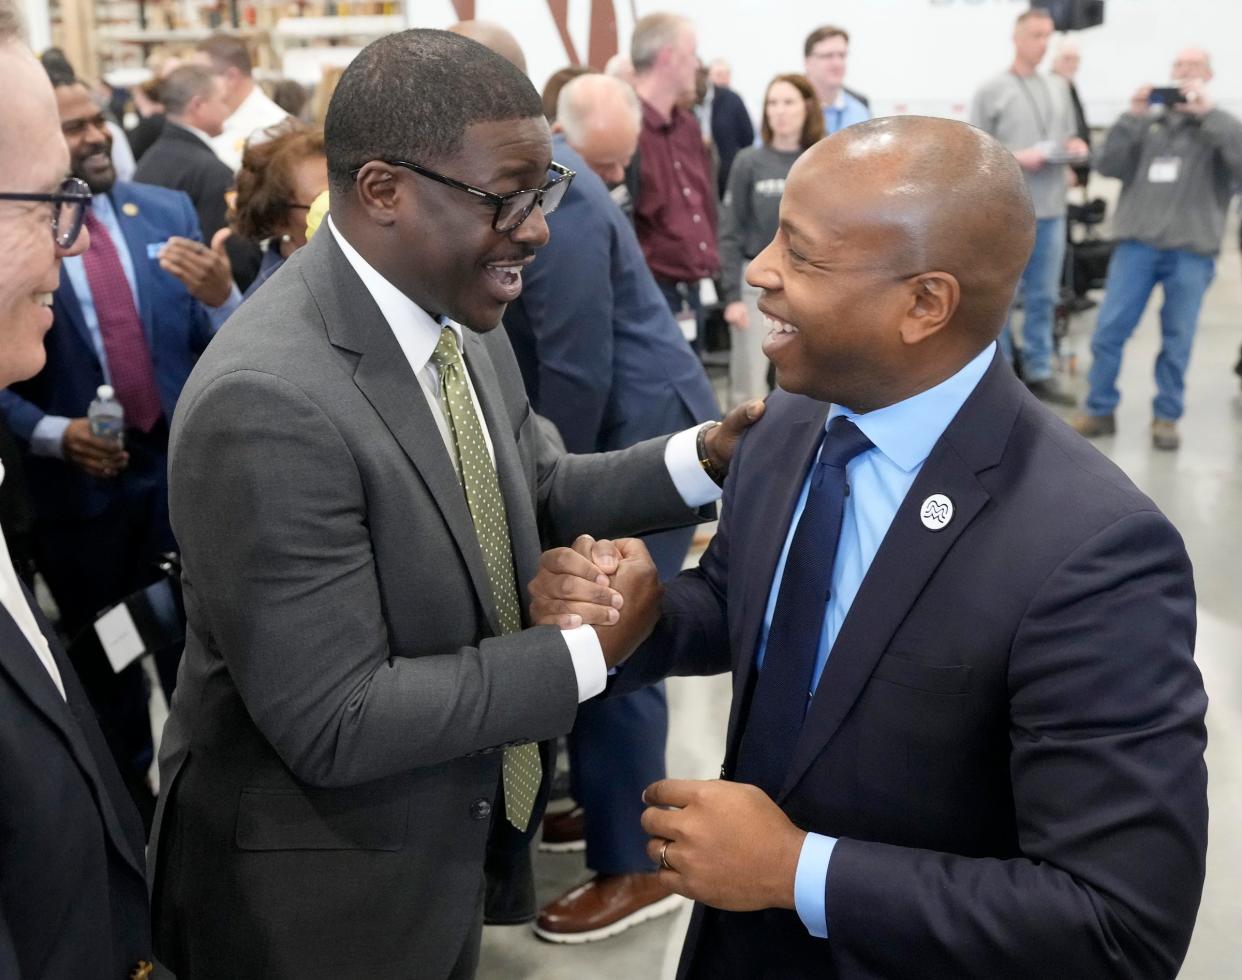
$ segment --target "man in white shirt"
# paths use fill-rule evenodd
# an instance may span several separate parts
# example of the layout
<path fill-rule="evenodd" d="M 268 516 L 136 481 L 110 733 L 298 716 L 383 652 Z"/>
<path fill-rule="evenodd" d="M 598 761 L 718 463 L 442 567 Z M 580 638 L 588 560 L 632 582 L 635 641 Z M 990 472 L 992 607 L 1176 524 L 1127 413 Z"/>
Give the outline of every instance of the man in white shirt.
<path fill-rule="evenodd" d="M 199 43 L 193 60 L 207 67 L 222 81 L 225 100 L 230 112 L 221 133 L 212 139 L 211 144 L 220 159 L 235 173 L 240 169 L 242 157 L 247 142 L 256 139 L 261 140 L 264 131 L 285 121 L 290 116 L 266 95 L 252 77 L 253 67 L 250 53 L 244 41 L 232 35 L 215 34 Z"/>
<path fill-rule="evenodd" d="M 140 822 L 126 794 L 81 687 L 51 632 L 16 575 L 5 542 L 0 536 L 0 869 L 0 977 L 147 976 L 150 941 Z M 8 4 L 0 5 L 0 86 L 8 97 L 0 103 L 0 250 L 7 268 L 0 280 L 0 387 L 34 376 L 44 365 L 43 338 L 52 323 L 51 300 L 59 283 L 61 259 L 86 251 L 90 235 L 80 227 L 90 191 L 65 179 L 70 157 L 59 129 L 56 103 L 45 71 L 20 39 L 17 18 Z"/>

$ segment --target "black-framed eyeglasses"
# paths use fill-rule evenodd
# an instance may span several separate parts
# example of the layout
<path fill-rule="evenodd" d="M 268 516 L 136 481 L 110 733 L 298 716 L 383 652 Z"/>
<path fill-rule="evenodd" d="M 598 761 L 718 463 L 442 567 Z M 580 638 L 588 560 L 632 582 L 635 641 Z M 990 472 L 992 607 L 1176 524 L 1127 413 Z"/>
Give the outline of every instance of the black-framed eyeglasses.
<path fill-rule="evenodd" d="M 535 207 L 539 206 L 545 216 L 553 213 L 562 201 L 576 173 L 555 162 L 551 163 L 549 169 L 554 176 L 541 187 L 521 190 L 499 195 L 456 180 L 412 162 L 400 160 L 384 160 L 391 166 L 398 166 L 486 201 L 495 207 L 492 226 L 495 231 L 502 234 L 512 232 L 526 220 Z M 352 171 L 355 178 L 362 168 Z"/>
<path fill-rule="evenodd" d="M 83 225 L 86 210 L 93 196 L 89 187 L 82 179 L 71 177 L 64 180 L 55 193 L 0 193 L 0 200 L 24 201 L 54 204 L 50 223 L 54 242 L 61 249 L 69 249 L 78 238 Z"/>

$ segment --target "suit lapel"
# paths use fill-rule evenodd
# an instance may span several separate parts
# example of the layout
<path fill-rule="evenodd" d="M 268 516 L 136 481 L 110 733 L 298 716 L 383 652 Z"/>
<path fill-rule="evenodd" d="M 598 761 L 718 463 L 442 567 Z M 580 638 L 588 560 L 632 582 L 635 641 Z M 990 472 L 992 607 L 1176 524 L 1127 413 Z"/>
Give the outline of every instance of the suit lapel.
<path fill-rule="evenodd" d="M 58 323 L 62 317 L 72 326 L 92 360 L 99 364 L 98 354 L 83 314 L 81 306 L 68 273 L 62 263 L 60 271 L 60 284 L 54 298 Z"/>
<path fill-rule="evenodd" d="M 767 438 L 757 453 L 747 459 L 746 470 L 757 483 L 757 492 L 746 492 L 746 514 L 735 515 L 734 519 L 744 519 L 753 514 L 766 516 L 746 533 L 756 536 L 755 560 L 747 564 L 739 592 L 743 604 L 739 622 L 737 656 L 734 671 L 734 693 L 728 730 L 726 768 L 730 772 L 737 745 L 736 735 L 747 700 L 746 694 L 753 674 L 758 641 L 774 576 L 806 475 L 824 435 L 824 424 L 829 408 L 827 404 L 808 400 L 806 414 L 790 423 L 788 438 Z"/>
<path fill-rule="evenodd" d="M 63 700 L 47 670 L 7 609 L 0 607 L 0 669 L 6 672 L 67 744 L 75 761 L 85 774 L 115 848 L 141 877 L 145 873 L 122 829 L 119 818 L 98 767 L 98 763 L 83 733 L 82 712 L 86 712 L 90 724 L 94 722 L 73 668 L 66 657 L 57 655 L 58 644 L 47 623 L 38 612 L 28 594 L 22 592 L 27 602 L 31 603 L 40 629 L 48 640 L 70 701 Z"/>
<path fill-rule="evenodd" d="M 413 464 L 433 498 L 461 554 L 486 617 L 495 635 L 501 632 L 490 583 L 464 493 L 422 389 L 394 335 L 375 302 L 335 242 L 331 231 L 324 231 L 302 250 L 306 254 L 301 273 L 323 316 L 330 340 L 337 346 L 359 354 L 353 379 Z"/>
<path fill-rule="evenodd" d="M 153 311 L 150 307 L 149 297 L 153 295 L 154 282 L 151 261 L 146 254 L 149 236 L 144 233 L 144 223 L 137 212 L 133 215 L 127 215 L 124 211 L 124 205 L 130 202 L 129 195 L 123 185 L 117 184 L 110 196 L 116 220 L 121 228 L 130 254 L 135 276 L 138 309 L 148 343 L 153 349 L 154 343 Z"/>
<path fill-rule="evenodd" d="M 1015 377 L 998 355 L 982 380 L 935 446 L 896 514 L 852 604 L 828 658 L 777 801 L 785 799 L 836 732 L 860 694 L 892 638 L 947 553 L 991 498 L 976 474 L 998 463 L 1020 405 Z M 923 500 L 933 492 L 947 495 L 955 507 L 951 522 L 939 532 L 925 528 L 919 515 Z"/>

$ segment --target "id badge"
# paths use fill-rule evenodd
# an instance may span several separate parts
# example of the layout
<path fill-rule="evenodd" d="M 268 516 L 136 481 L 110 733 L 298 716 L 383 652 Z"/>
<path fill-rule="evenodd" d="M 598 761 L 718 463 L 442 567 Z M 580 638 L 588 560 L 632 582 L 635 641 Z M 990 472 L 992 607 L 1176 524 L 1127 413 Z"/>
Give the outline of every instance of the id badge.
<path fill-rule="evenodd" d="M 1159 157 L 1152 160 L 1148 172 L 1148 179 L 1151 184 L 1169 184 L 1174 183 L 1178 180 L 1182 161 L 1180 157 Z"/>
<path fill-rule="evenodd" d="M 718 301 L 718 296 L 713 279 L 709 277 L 705 277 L 699 281 L 698 285 L 700 302 L 703 307 L 709 307 L 715 305 Z"/>
<path fill-rule="evenodd" d="M 149 260 L 157 261 L 160 257 L 161 252 L 167 243 L 167 239 L 163 241 L 147 243 L 146 247 L 147 255 Z"/>

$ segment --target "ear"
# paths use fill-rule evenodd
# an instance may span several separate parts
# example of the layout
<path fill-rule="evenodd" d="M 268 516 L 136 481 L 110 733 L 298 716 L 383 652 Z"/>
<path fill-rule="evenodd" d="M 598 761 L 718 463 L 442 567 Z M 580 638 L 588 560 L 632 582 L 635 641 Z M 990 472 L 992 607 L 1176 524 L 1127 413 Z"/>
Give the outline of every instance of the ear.
<path fill-rule="evenodd" d="M 960 282 L 950 273 L 936 271 L 922 274 L 911 280 L 911 294 L 909 307 L 898 331 L 904 344 L 913 345 L 923 342 L 939 332 L 952 320 L 960 304 L 961 292 Z"/>
<path fill-rule="evenodd" d="M 369 161 L 358 173 L 355 182 L 359 204 L 374 223 L 382 227 L 389 227 L 395 224 L 397 219 L 397 209 L 404 193 L 394 168 L 380 161 Z"/>

